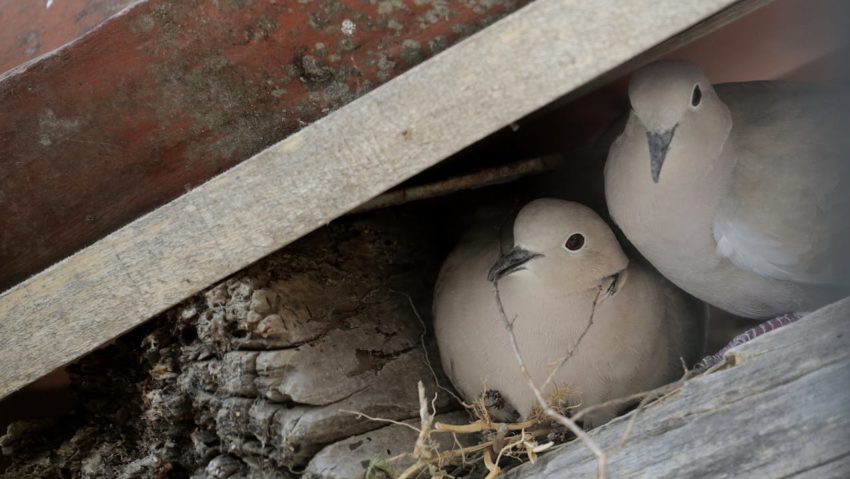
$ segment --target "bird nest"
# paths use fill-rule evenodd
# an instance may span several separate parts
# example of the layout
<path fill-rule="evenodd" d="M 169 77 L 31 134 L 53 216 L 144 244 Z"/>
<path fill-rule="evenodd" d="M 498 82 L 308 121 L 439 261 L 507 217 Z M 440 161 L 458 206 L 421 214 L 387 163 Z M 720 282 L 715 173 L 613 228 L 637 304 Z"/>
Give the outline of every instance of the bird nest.
<path fill-rule="evenodd" d="M 419 381 L 420 419 L 419 428 L 410 424 L 359 415 L 375 421 L 385 421 L 413 429 L 417 432 L 417 437 L 409 452 L 386 459 L 371 459 L 363 479 L 380 479 L 386 477 L 396 479 L 429 478 L 476 477 L 494 479 L 500 475 L 506 465 L 513 466 L 526 462 L 535 462 L 540 454 L 565 439 L 566 435 L 558 430 L 542 408 L 535 408 L 526 420 L 521 422 L 499 422 L 493 420 L 490 414 L 486 388 L 473 404 L 463 403 L 472 418 L 467 424 L 451 424 L 435 421 L 436 409 L 426 396 L 424 385 Z M 559 385 L 549 396 L 548 401 L 559 414 L 566 414 L 570 408 L 566 401 L 569 390 Z M 412 458 L 415 462 L 398 472 L 393 465 L 403 458 Z M 437 436 L 450 437 L 451 441 L 441 440 Z M 449 448 L 442 446 L 448 442 L 453 445 Z"/>

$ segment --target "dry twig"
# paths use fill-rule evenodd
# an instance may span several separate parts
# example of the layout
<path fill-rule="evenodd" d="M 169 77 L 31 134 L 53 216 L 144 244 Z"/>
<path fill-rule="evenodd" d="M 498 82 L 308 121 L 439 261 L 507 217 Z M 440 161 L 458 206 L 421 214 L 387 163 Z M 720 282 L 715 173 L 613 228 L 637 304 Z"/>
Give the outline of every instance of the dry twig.
<path fill-rule="evenodd" d="M 495 294 L 501 316 L 505 326 L 508 331 L 512 348 L 520 367 L 521 372 L 532 390 L 540 406 L 546 415 L 568 429 L 592 451 L 597 461 L 597 479 L 605 479 L 607 466 L 607 456 L 591 438 L 572 420 L 554 410 L 544 398 L 542 392 L 535 384 L 520 352 L 517 340 L 513 330 L 513 322 L 509 320 L 503 306 L 497 280 L 494 284 Z M 597 294 L 597 300 L 602 290 L 601 285 Z M 593 304 L 595 310 L 596 299 Z M 567 359 L 573 354 L 569 353 Z M 594 315 L 591 314 L 591 322 Z"/>
<path fill-rule="evenodd" d="M 591 312 L 587 323 L 573 346 L 566 355 L 561 358 L 553 369 L 552 369 L 541 387 L 541 390 L 545 390 L 557 372 L 569 359 L 571 359 L 579 345 L 593 324 L 597 304 L 603 289 L 602 285 L 600 285 L 592 303 Z M 511 327 L 511 335 L 513 333 Z M 501 309 L 501 302 L 499 298 L 500 304 Z"/>
<path fill-rule="evenodd" d="M 481 420 L 475 422 L 463 425 L 448 424 L 437 422 L 434 426 L 434 430 L 441 432 L 463 433 L 465 434 L 496 430 L 503 426 L 509 431 L 521 431 L 537 425 L 539 421 L 530 420 L 519 423 L 497 423 Z"/>
<path fill-rule="evenodd" d="M 562 158 L 558 156 L 544 156 L 525 160 L 499 167 L 486 169 L 436 182 L 387 192 L 378 196 L 354 209 L 349 213 L 359 213 L 402 204 L 410 202 L 447 195 L 453 193 L 507 182 L 529 175 L 553 170 L 562 164 Z"/>
<path fill-rule="evenodd" d="M 461 405 L 468 408 L 468 405 L 450 389 L 441 385 L 435 370 L 432 365 L 426 344 L 427 327 L 424 320 L 419 313 L 414 303 L 412 298 L 409 294 L 396 290 L 390 289 L 390 292 L 403 296 L 407 299 L 410 306 L 421 327 L 420 339 L 420 343 L 423 353 L 425 363 L 432 375 L 435 385 L 453 398 Z"/>
<path fill-rule="evenodd" d="M 380 422 L 384 422 L 409 428 L 417 432 L 417 434 L 421 430 L 415 427 L 410 424 L 390 419 L 373 417 L 361 412 L 357 411 L 341 409 L 338 411 L 345 413 L 352 414 L 360 418 L 365 418 L 372 421 Z"/>
<path fill-rule="evenodd" d="M 488 471 L 488 473 L 485 479 L 494 479 L 500 474 L 501 470 L 498 464 L 498 458 L 496 462 L 493 461 L 491 451 L 486 449 L 484 452 L 484 464 Z"/>
<path fill-rule="evenodd" d="M 420 428 L 393 420 L 371 417 L 365 414 L 353 411 L 345 411 L 371 420 L 403 425 L 418 432 L 413 452 L 391 458 L 380 463 L 386 465 L 404 456 L 410 456 L 417 461 L 402 472 L 396 479 L 414 479 L 426 470 L 434 477 L 443 477 L 446 472 L 443 468 L 449 465 L 458 465 L 465 467 L 480 461 L 487 461 L 488 453 L 491 466 L 487 468 L 491 477 L 495 478 L 501 470 L 498 466 L 499 459 L 505 456 L 520 458 L 524 455 L 532 462 L 536 460 L 537 454 L 551 447 L 553 443 L 537 444 L 536 438 L 548 433 L 548 429 L 538 429 L 528 433 L 526 429 L 539 425 L 539 421 L 526 421 L 522 423 L 494 423 L 480 419 L 468 425 L 453 425 L 434 422 L 435 412 L 433 400 L 430 406 L 425 395 L 424 386 L 420 380 L 418 384 L 420 408 Z M 488 431 L 501 431 L 494 439 L 471 446 L 462 447 L 457 439 L 456 434 L 472 434 Z M 432 437 L 433 433 L 451 433 L 458 448 L 447 451 L 439 451 L 438 444 Z M 498 453 L 494 463 L 492 453 Z M 476 456 L 475 460 L 470 460 L 470 456 Z"/>

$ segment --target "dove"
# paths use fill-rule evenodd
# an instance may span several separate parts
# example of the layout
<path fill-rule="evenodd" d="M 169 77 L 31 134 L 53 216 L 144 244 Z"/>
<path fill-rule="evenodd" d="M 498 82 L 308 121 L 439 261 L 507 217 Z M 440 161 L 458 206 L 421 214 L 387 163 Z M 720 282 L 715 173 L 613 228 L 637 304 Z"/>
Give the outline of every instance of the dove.
<path fill-rule="evenodd" d="M 704 304 L 687 295 L 647 267 L 628 260 L 608 224 L 591 209 L 580 204 L 556 199 L 538 199 L 522 207 L 513 223 L 513 247 L 501 255 L 499 227 L 475 227 L 462 238 L 442 266 L 436 283 L 433 306 L 434 329 L 444 371 L 465 400 L 472 403 L 483 393 L 494 393 L 512 407 L 506 409 L 527 418 L 537 403 L 533 392 L 522 375 L 504 317 L 511 321 L 519 350 L 537 387 L 543 386 L 553 367 L 565 356 L 572 354 L 555 373 L 543 395 L 550 398 L 557 388 L 566 388 L 568 405 L 586 407 L 658 387 L 678 378 L 683 372 L 682 362 L 691 363 L 702 356 L 705 315 Z M 595 427 L 616 415 L 617 407 L 604 407 L 583 417 L 585 426 Z M 501 314 L 496 293 L 497 286 L 505 315 Z"/>
<path fill-rule="evenodd" d="M 611 144 L 604 172 L 606 200 L 610 214 L 630 242 L 664 276 L 689 293 L 721 309 L 743 317 L 769 320 L 735 339 L 734 345 L 799 318 L 802 314 L 850 294 L 850 186 L 849 135 L 843 132 L 850 119 L 846 92 L 803 83 L 764 81 L 713 85 L 698 67 L 686 61 L 667 60 L 648 65 L 634 73 L 629 85 L 630 113 L 622 134 Z"/>

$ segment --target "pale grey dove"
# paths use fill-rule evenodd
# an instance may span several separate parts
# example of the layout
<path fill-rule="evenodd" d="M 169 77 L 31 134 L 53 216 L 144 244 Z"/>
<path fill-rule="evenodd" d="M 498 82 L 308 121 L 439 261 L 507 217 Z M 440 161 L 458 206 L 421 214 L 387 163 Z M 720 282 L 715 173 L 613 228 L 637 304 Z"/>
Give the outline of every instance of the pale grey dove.
<path fill-rule="evenodd" d="M 570 389 L 569 404 L 592 405 L 662 385 L 682 375 L 682 360 L 690 363 L 702 355 L 704 312 L 703 304 L 686 295 L 651 270 L 628 261 L 608 225 L 590 209 L 577 203 L 551 199 L 533 200 L 520 211 L 514 223 L 514 247 L 501 256 L 498 228 L 476 228 L 465 236 L 443 264 L 436 286 L 434 302 L 434 326 L 444 370 L 466 401 L 473 401 L 486 389 L 496 391 L 524 417 L 537 405 L 532 391 L 524 379 L 511 346 L 509 332 L 499 310 L 494 288 L 497 283 L 506 315 L 513 322 L 520 351 L 538 387 L 543 384 L 552 366 L 574 349 L 572 357 L 555 373 L 555 384 Z M 618 409 L 612 406 L 585 417 L 586 424 L 597 425 L 614 416 Z M 577 344 L 592 315 L 592 324 L 581 341 Z M 550 386 L 543 395 L 554 392 Z"/>
<path fill-rule="evenodd" d="M 684 61 L 663 61 L 648 65 L 634 74 L 628 89 L 632 110 L 624 131 L 611 147 L 605 170 L 605 189 L 610 214 L 636 248 L 667 278 L 700 299 L 735 314 L 752 318 L 769 318 L 784 314 L 782 320 L 764 324 L 761 332 L 798 318 L 786 313 L 801 313 L 850 294 L 850 174 L 847 96 L 841 92 L 791 82 L 756 82 L 721 84 L 713 87 L 702 70 Z M 739 340 L 759 334 L 751 331 Z"/>

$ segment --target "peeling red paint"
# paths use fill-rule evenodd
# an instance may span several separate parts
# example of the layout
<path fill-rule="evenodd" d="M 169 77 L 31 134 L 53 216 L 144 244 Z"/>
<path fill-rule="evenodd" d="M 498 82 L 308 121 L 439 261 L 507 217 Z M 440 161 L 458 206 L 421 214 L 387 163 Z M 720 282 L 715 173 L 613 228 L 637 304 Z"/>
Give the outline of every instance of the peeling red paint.
<path fill-rule="evenodd" d="M 453 2 L 418 0 L 275 0 L 151 1 L 141 3 L 122 16 L 116 16 L 85 37 L 22 71 L 19 67 L 0 79 L 0 196 L 0 289 L 5 289 L 258 152 L 528 2 L 528 0 L 468 0 Z"/>

